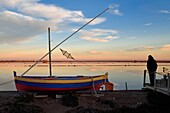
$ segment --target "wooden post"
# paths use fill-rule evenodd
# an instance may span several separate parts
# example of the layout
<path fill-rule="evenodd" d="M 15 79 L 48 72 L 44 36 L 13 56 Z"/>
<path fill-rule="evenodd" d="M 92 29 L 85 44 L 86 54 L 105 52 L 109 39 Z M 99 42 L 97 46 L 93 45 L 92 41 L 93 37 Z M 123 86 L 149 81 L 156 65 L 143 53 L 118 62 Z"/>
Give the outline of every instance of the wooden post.
<path fill-rule="evenodd" d="M 126 92 L 128 89 L 127 82 L 125 82 Z"/>
<path fill-rule="evenodd" d="M 13 71 L 14 76 L 18 76 L 17 75 L 16 71 Z"/>
<path fill-rule="evenodd" d="M 167 79 L 168 90 L 169 96 L 170 94 L 170 74 L 168 72 L 168 81 Z"/>
<path fill-rule="evenodd" d="M 144 70 L 144 76 L 143 83 L 143 87 L 145 87 L 146 81 L 146 74 L 147 70 Z"/>
<path fill-rule="evenodd" d="M 50 33 L 50 28 L 48 28 L 48 34 L 49 46 L 49 69 L 50 77 L 52 77 L 52 73 L 51 62 L 51 46 Z"/>
<path fill-rule="evenodd" d="M 156 90 L 156 72 L 154 72 L 154 90 Z"/>

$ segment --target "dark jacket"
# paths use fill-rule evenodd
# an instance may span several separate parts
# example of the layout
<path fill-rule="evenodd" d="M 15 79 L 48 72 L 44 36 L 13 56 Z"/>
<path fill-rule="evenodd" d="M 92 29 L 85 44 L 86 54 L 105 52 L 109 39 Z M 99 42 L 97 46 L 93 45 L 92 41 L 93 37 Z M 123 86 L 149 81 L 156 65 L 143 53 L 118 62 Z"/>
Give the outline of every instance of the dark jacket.
<path fill-rule="evenodd" d="M 147 64 L 147 68 L 149 72 L 150 73 L 155 72 L 157 69 L 157 63 L 151 55 L 149 55 L 148 58 Z"/>

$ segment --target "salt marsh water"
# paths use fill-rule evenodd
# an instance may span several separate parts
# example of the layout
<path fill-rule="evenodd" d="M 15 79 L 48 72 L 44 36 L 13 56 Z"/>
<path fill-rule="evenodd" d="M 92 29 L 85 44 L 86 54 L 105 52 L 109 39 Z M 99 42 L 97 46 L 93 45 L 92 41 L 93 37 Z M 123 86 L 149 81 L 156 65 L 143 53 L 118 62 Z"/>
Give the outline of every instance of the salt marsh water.
<path fill-rule="evenodd" d="M 109 74 L 109 79 L 113 84 L 114 82 L 114 90 L 124 90 L 125 88 L 125 82 L 127 82 L 129 91 L 130 90 L 141 89 L 143 84 L 143 73 L 146 68 L 146 63 L 123 62 L 74 62 L 56 62 L 51 65 L 53 65 L 52 69 L 53 75 L 57 76 L 58 75 L 96 75 L 105 74 L 107 71 Z M 20 75 L 30 67 L 33 63 L 0 63 L 0 91 L 11 91 L 16 90 L 13 79 L 13 71 L 16 71 L 18 75 Z M 26 75 L 48 75 L 48 64 L 44 63 L 43 64 L 39 64 L 29 71 Z M 170 63 L 158 63 L 158 70 L 156 71 L 162 72 L 163 67 L 170 69 Z M 149 81 L 148 76 L 147 77 L 147 81 Z M 8 81 L 10 82 L 6 83 L 4 83 Z M 161 77 L 163 76 L 158 76 Z"/>

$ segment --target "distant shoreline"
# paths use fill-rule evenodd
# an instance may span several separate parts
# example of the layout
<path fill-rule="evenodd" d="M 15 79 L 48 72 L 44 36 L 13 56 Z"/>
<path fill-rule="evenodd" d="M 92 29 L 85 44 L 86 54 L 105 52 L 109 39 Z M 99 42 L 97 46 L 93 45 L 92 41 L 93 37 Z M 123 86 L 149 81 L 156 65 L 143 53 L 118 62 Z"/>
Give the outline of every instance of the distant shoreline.
<path fill-rule="evenodd" d="M 126 62 L 133 63 L 131 62 L 136 63 L 145 63 L 148 61 L 144 60 L 78 60 L 80 61 L 75 60 L 69 61 L 71 60 L 65 61 L 67 60 L 59 61 L 54 60 L 54 61 L 51 62 L 76 62 L 74 63 L 78 62 L 82 63 L 80 62 L 84 63 L 83 62 L 89 63 L 87 62 L 91 63 L 89 62 L 121 62 L 119 63 L 123 62 L 121 63 Z M 39 60 L 0 60 L 0 63 L 19 63 L 17 62 L 21 63 L 30 62 L 35 62 Z M 170 63 L 170 60 L 157 60 L 158 63 Z M 49 60 L 43 60 L 40 62 L 45 63 L 49 62 L 47 61 Z"/>

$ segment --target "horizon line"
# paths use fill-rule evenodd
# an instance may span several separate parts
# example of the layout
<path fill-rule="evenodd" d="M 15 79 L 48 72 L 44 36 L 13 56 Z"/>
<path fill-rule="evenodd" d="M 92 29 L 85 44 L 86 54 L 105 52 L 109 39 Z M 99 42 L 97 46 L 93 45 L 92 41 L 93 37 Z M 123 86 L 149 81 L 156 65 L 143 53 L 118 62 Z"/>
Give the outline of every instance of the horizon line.
<path fill-rule="evenodd" d="M 53 60 L 50 62 L 147 62 L 147 60 Z M 1 64 L 3 62 L 35 62 L 39 60 L 0 60 Z M 163 62 L 168 63 L 166 62 L 170 63 L 170 60 L 155 60 L 158 62 L 165 63 Z M 49 61 L 47 60 L 43 60 L 40 62 L 44 62 L 44 63 Z"/>

